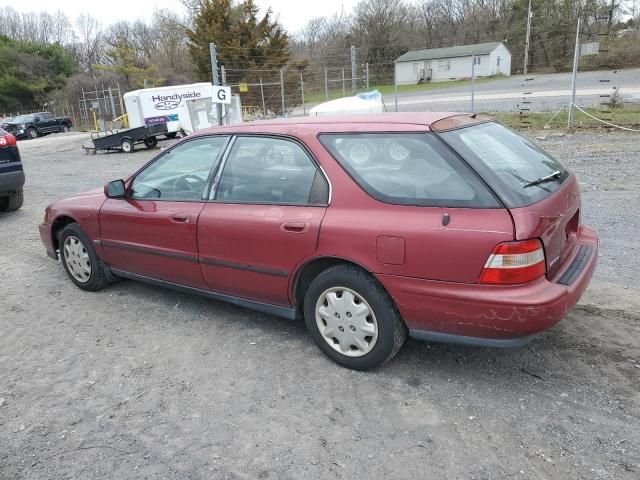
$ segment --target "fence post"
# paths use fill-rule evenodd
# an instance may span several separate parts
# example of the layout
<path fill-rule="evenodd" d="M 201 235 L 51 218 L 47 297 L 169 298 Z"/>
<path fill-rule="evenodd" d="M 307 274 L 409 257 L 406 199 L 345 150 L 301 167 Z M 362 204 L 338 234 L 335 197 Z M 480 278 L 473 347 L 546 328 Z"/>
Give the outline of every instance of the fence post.
<path fill-rule="evenodd" d="M 473 53 L 472 58 L 471 79 L 471 113 L 475 113 L 474 106 L 474 99 L 475 101 L 474 95 L 475 93 L 474 88 L 475 66 L 475 56 Z"/>
<path fill-rule="evenodd" d="M 580 37 L 579 39 L 580 31 L 580 22 L 582 18 L 578 17 L 575 45 L 574 52 L 574 56 L 572 76 L 571 99 L 569 106 L 568 119 L 568 128 L 572 128 L 573 124 L 574 114 L 574 109 L 576 86 L 576 80 L 579 60 L 580 50 Z"/>
<path fill-rule="evenodd" d="M 328 87 L 328 75 L 327 68 L 325 65 L 324 70 L 324 74 L 325 92 L 325 96 L 327 101 L 329 100 Z"/>
<path fill-rule="evenodd" d="M 394 96 L 395 110 L 397 113 L 398 109 L 398 98 L 397 79 L 397 64 L 394 63 Z"/>
<path fill-rule="evenodd" d="M 305 98 L 304 93 L 304 87 L 303 74 L 301 70 L 300 73 L 300 81 L 301 95 L 303 111 L 303 115 L 306 116 Z"/>
<path fill-rule="evenodd" d="M 284 83 L 283 68 L 281 68 L 280 71 L 280 77 L 281 97 L 281 102 L 282 116 L 285 117 L 285 99 L 284 95 L 285 95 L 284 87 Z"/>
<path fill-rule="evenodd" d="M 352 95 L 356 96 L 355 95 L 356 91 L 356 50 L 355 46 L 351 46 L 351 81 Z"/>
<path fill-rule="evenodd" d="M 219 84 L 218 70 L 217 61 L 216 47 L 215 43 L 211 42 L 209 46 L 210 48 L 210 53 L 212 73 L 212 84 L 217 87 Z M 216 110 L 218 125 L 222 125 L 222 107 L 221 103 L 216 103 Z"/>
<path fill-rule="evenodd" d="M 225 86 L 227 84 L 226 79 L 226 71 L 224 65 L 220 65 L 220 69 L 221 85 Z M 223 118 L 223 122 L 224 124 L 224 120 L 228 121 L 227 117 L 228 115 L 228 108 L 226 104 L 222 104 Z"/>
<path fill-rule="evenodd" d="M 267 113 L 265 103 L 264 93 L 263 84 L 262 78 L 260 77 L 260 85 L 261 97 L 263 110 L 263 114 L 266 118 Z"/>
<path fill-rule="evenodd" d="M 366 62 L 366 89 L 369 90 L 369 64 L 370 63 Z"/>
<path fill-rule="evenodd" d="M 344 97 L 346 93 L 345 84 L 345 70 L 346 69 L 342 68 L 342 93 Z"/>

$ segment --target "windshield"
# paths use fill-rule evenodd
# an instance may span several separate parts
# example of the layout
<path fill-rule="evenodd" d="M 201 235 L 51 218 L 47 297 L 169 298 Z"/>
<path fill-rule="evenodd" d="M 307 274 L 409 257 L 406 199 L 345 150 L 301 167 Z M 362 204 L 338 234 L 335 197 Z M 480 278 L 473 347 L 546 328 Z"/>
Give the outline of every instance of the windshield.
<path fill-rule="evenodd" d="M 559 189 L 570 173 L 554 158 L 532 142 L 510 129 L 493 121 L 448 131 L 438 134 L 479 173 L 502 199 L 507 207 L 514 208 L 526 206 L 540 201 Z"/>
<path fill-rule="evenodd" d="M 15 123 L 22 123 L 29 122 L 33 121 L 33 115 L 23 115 L 13 118 L 12 122 Z"/>

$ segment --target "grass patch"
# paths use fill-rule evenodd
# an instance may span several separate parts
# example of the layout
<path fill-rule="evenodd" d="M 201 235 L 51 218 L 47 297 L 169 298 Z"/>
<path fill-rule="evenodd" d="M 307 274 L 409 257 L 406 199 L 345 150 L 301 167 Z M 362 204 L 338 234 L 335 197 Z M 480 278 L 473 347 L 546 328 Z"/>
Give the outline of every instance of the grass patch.
<path fill-rule="evenodd" d="M 426 91 L 437 89 L 441 89 L 470 86 L 472 81 L 468 79 L 463 80 L 435 82 L 421 84 L 401 85 L 398 86 L 398 93 L 406 93 Z M 361 88 L 357 88 L 357 93 L 368 91 L 377 90 L 384 95 L 389 95 L 394 93 L 394 88 L 393 84 L 384 84 L 382 85 L 371 85 L 369 89 Z M 328 101 L 324 91 L 321 92 L 305 93 L 305 103 L 315 104 Z M 341 89 L 328 91 L 328 100 L 333 100 L 347 96 L 351 96 L 351 86 L 349 81 L 344 94 Z M 500 79 L 507 78 L 503 76 L 492 76 L 488 77 L 476 78 L 474 84 L 487 83 Z"/>
<path fill-rule="evenodd" d="M 585 111 L 598 118 L 614 124 L 627 127 L 640 129 L 640 105 L 633 105 L 620 108 L 609 109 L 595 108 L 584 108 Z M 513 128 L 524 129 L 528 128 L 535 129 L 541 129 L 550 121 L 555 112 L 545 112 L 533 113 L 523 116 L 516 112 L 499 112 L 490 114 L 499 121 Z M 574 112 L 574 128 L 583 128 L 606 127 L 606 125 L 593 119 L 576 109 Z M 568 112 L 566 109 L 557 115 L 549 125 L 550 128 L 567 128 Z"/>

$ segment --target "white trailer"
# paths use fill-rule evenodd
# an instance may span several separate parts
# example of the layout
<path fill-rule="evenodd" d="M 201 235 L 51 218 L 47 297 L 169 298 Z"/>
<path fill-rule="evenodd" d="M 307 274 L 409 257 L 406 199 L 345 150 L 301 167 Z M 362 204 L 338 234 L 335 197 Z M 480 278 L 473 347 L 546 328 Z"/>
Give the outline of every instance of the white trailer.
<path fill-rule="evenodd" d="M 187 100 L 211 99 L 212 103 L 231 104 L 231 98 L 230 87 L 220 86 L 214 86 L 208 82 L 182 85 L 141 89 L 125 93 L 123 97 L 130 128 L 162 124 L 166 124 L 168 135 L 173 136 L 180 130 L 179 109 Z"/>

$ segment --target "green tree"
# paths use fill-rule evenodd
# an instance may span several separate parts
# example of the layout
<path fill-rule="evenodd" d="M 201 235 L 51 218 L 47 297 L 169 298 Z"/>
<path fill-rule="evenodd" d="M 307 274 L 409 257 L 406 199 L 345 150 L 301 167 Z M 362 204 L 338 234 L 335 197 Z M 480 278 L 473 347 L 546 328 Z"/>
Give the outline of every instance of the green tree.
<path fill-rule="evenodd" d="M 4 36 L 0 36 L 0 113 L 12 113 L 42 108 L 46 104 L 51 93 L 63 87 L 67 79 L 77 71 L 73 57 L 69 54 L 58 44 L 47 44 L 27 42 L 12 40 Z"/>
<path fill-rule="evenodd" d="M 209 44 L 214 41 L 218 50 L 218 62 L 228 69 L 246 70 L 253 69 L 279 69 L 290 60 L 289 43 L 289 36 L 277 22 L 272 20 L 272 13 L 270 9 L 260 18 L 258 8 L 253 0 L 244 0 L 236 4 L 231 0 L 203 0 L 197 10 L 192 28 L 187 30 L 189 52 L 200 80 L 211 80 L 211 67 L 209 51 Z"/>
<path fill-rule="evenodd" d="M 143 61 L 137 57 L 135 49 L 125 40 L 116 40 L 111 44 L 110 48 L 106 50 L 105 54 L 110 59 L 110 63 L 106 65 L 97 65 L 95 68 L 99 70 L 110 71 L 122 75 L 125 80 L 125 86 L 128 88 L 140 88 L 144 86 L 146 80 L 149 87 L 160 85 L 163 80 L 158 76 L 157 67 L 153 65 L 148 65 Z"/>

